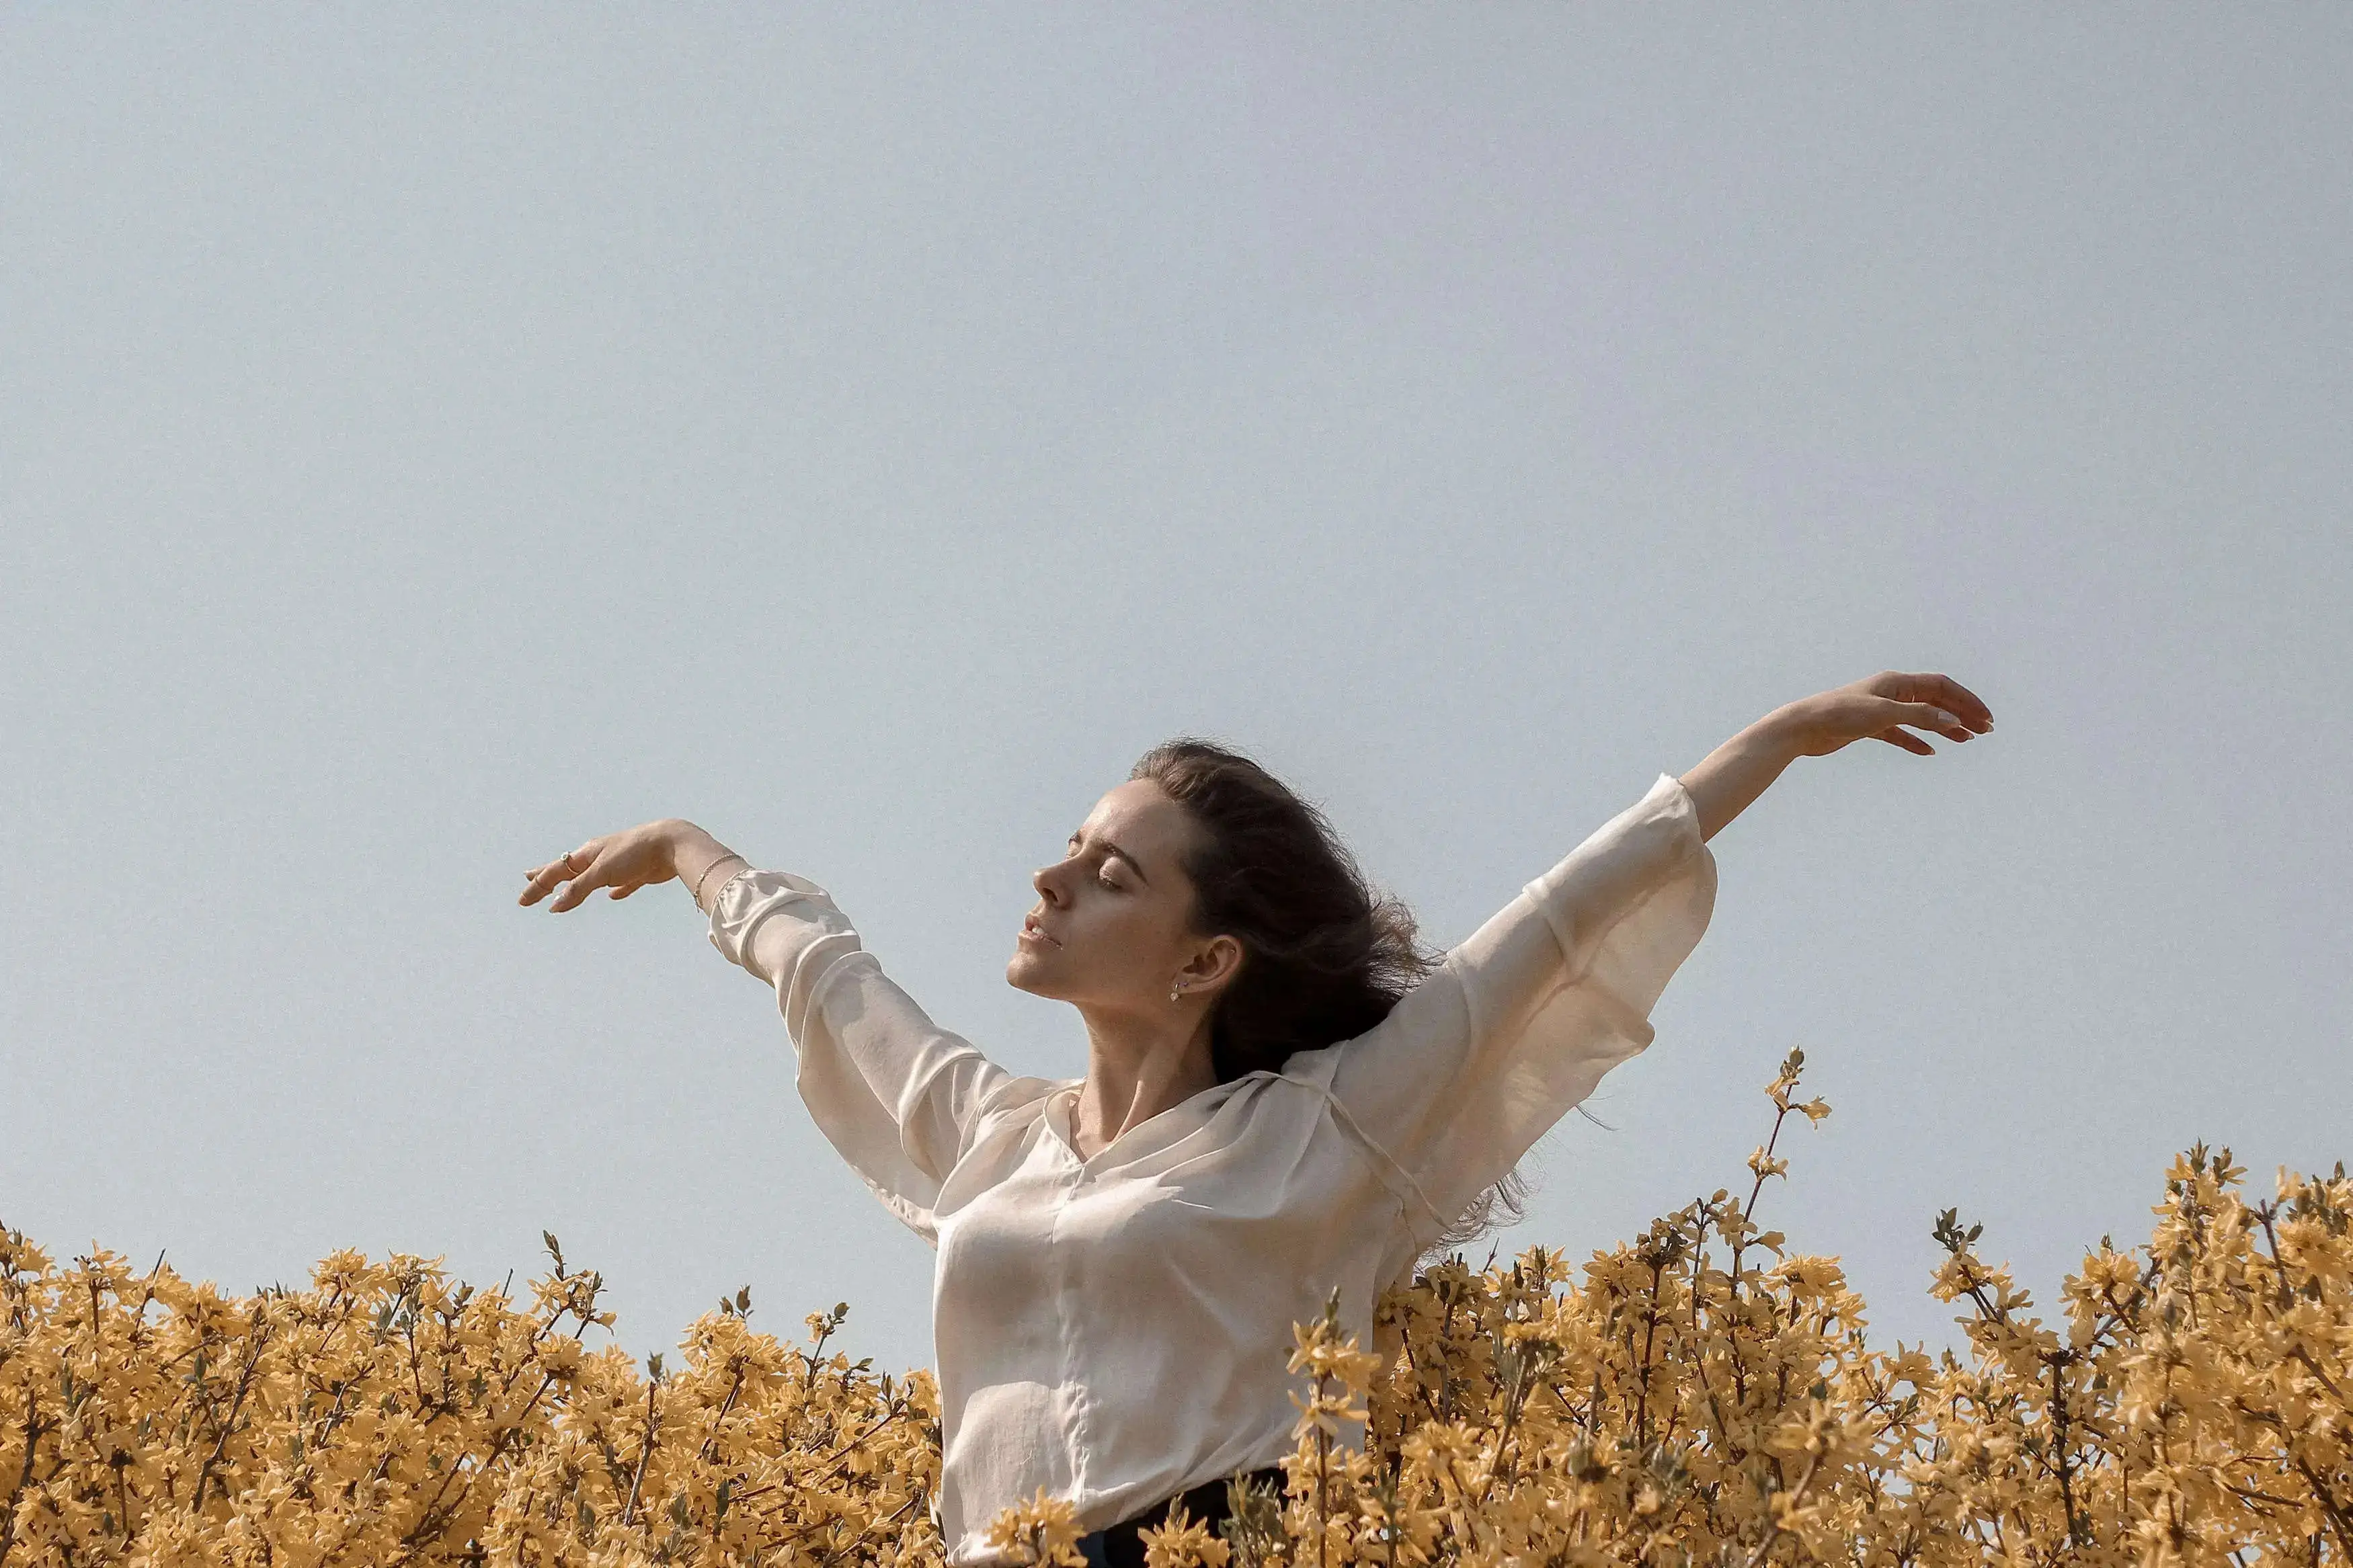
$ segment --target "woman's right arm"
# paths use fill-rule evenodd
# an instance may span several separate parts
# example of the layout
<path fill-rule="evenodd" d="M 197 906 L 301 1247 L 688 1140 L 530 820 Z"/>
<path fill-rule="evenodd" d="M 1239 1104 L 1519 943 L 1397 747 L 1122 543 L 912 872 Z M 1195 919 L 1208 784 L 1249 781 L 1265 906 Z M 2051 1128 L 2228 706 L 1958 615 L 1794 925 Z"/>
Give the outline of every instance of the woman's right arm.
<path fill-rule="evenodd" d="M 522 902 L 529 906 L 566 882 L 552 910 L 574 909 L 600 885 L 617 899 L 675 875 L 686 883 L 710 918 L 710 941 L 724 956 L 772 986 L 797 1060 L 797 1087 L 821 1131 L 902 1222 L 936 1244 L 934 1207 L 991 1093 L 1009 1077 L 965 1039 L 939 1026 L 884 973 L 824 888 L 790 873 L 757 869 L 690 822 L 668 819 L 597 838 L 533 871 Z"/>

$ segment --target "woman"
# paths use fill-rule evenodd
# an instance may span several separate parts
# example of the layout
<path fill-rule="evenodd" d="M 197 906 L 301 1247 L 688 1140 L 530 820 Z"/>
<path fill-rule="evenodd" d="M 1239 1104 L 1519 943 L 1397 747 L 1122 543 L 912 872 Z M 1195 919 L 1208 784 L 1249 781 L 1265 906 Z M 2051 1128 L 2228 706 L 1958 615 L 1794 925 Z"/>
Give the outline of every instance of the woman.
<path fill-rule="evenodd" d="M 1194 741 L 1159 747 L 1096 805 L 1058 862 L 1042 868 L 1006 978 L 1018 988 L 1077 1006 L 1090 1038 L 1082 1079 L 1016 1079 L 937 1026 L 884 974 L 822 888 L 790 873 L 758 870 L 694 825 L 668 819 L 595 839 L 533 873 L 520 901 L 569 910 L 602 887 L 615 899 L 676 876 L 708 913 L 713 945 L 773 988 L 798 1057 L 798 1089 L 826 1135 L 897 1216 L 937 1248 L 934 1311 L 945 1449 L 937 1512 L 953 1564 L 988 1563 L 983 1533 L 998 1510 L 1042 1489 L 1074 1504 L 1092 1562 L 1142 1563 L 1135 1531 L 1181 1495 L 1195 1517 L 1219 1513 L 1222 1478 L 1271 1464 L 1292 1446 L 1291 1331 L 1338 1290 L 1343 1325 L 1368 1342 L 1377 1293 L 1483 1214 L 1526 1150 L 1613 1066 L 1648 1046 L 1650 1007 L 1706 927 L 1715 883 L 1708 841 L 1794 762 L 1869 738 L 1933 755 L 1915 730 L 1963 742 L 1992 726 L 1984 703 L 1945 676 L 1887 673 L 1779 708 L 1614 818 L 1439 962 L 1421 957 L 1404 911 L 1374 895 L 1319 815 L 1244 757 Z"/>

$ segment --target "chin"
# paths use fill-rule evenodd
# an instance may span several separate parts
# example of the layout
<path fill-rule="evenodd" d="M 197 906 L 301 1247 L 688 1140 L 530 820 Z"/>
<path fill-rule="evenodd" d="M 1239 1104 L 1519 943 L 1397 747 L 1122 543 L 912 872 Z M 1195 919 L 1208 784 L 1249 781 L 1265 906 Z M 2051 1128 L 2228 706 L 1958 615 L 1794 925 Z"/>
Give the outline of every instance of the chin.
<path fill-rule="evenodd" d="M 1018 951 L 1008 963 L 1005 973 L 1007 983 L 1014 988 L 1045 1000 L 1067 1001 L 1071 999 L 1067 987 L 1057 983 L 1053 976 L 1051 964 L 1042 961 L 1041 955 L 1024 950 Z"/>

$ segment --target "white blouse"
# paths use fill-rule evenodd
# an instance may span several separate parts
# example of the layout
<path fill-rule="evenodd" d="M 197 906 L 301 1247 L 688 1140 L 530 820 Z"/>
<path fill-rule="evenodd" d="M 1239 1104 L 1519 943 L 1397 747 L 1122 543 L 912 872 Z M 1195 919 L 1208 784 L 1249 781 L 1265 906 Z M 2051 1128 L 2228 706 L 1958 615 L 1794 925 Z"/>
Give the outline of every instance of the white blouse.
<path fill-rule="evenodd" d="M 945 1447 L 936 1516 L 957 1568 L 992 1561 L 980 1538 L 995 1514 L 1041 1488 L 1073 1503 L 1083 1529 L 1100 1529 L 1208 1479 L 1272 1463 L 1293 1446 L 1293 1323 L 1314 1318 L 1337 1285 L 1344 1327 L 1368 1344 L 1377 1294 L 1407 1274 L 1428 1247 L 1614 1066 L 1650 1044 L 1649 1009 L 1707 926 L 1716 879 L 1688 793 L 1667 775 L 1454 949 L 1371 1031 L 1204 1090 L 1129 1129 L 1089 1159 L 1073 1151 L 1071 1121 L 1081 1080 L 1013 1077 L 934 1022 L 886 975 L 822 888 L 786 872 L 743 870 L 717 894 L 709 935 L 721 952 L 773 986 L 798 1058 L 797 1088 L 820 1129 L 892 1213 L 937 1248 L 933 1316 Z"/>

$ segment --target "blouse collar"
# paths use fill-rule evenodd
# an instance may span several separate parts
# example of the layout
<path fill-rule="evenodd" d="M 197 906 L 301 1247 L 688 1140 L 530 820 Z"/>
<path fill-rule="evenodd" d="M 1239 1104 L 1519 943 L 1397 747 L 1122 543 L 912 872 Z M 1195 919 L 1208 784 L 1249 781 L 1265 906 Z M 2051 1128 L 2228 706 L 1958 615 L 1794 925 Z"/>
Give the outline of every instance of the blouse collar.
<path fill-rule="evenodd" d="M 1257 1079 L 1281 1076 L 1265 1070 L 1257 1070 L 1208 1087 L 1122 1131 L 1092 1157 L 1080 1157 L 1075 1146 L 1073 1125 L 1076 1103 L 1084 1083 L 1083 1078 L 1062 1080 L 1044 1098 L 1043 1119 L 1060 1152 L 1088 1174 L 1096 1174 L 1115 1164 L 1149 1153 L 1203 1124 L 1240 1085 Z"/>

